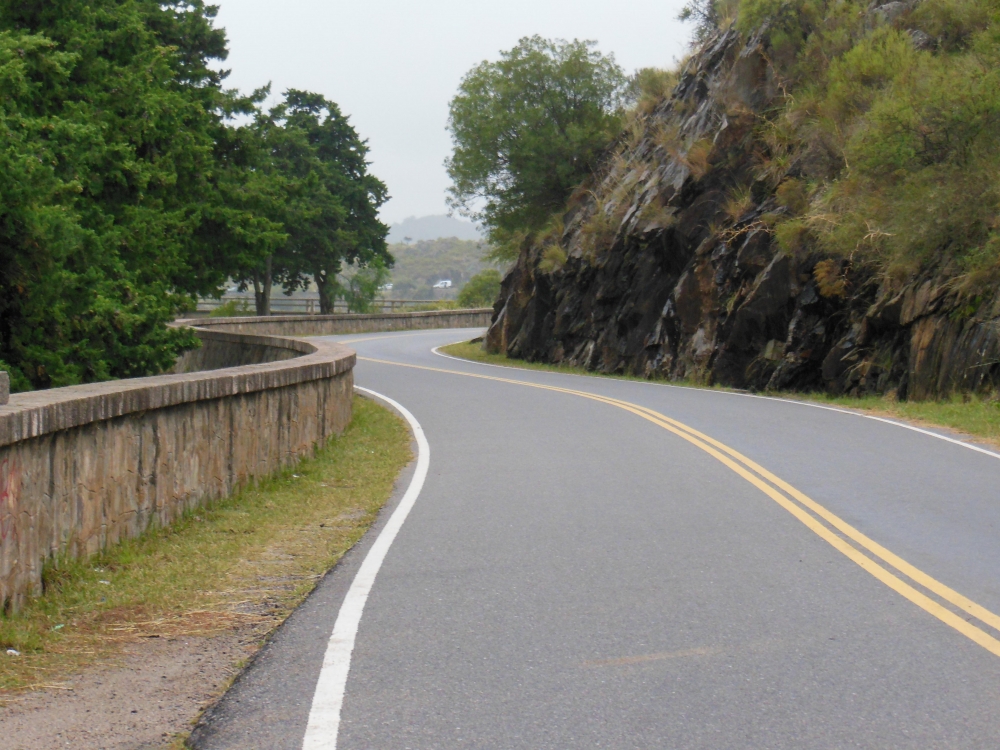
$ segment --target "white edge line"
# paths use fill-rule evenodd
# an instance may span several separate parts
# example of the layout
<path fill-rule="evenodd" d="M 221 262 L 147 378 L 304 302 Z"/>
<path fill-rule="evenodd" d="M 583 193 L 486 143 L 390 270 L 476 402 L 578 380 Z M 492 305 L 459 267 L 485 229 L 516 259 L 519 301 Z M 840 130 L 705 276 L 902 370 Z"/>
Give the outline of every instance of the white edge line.
<path fill-rule="evenodd" d="M 365 557 L 342 603 L 329 640 L 313 698 L 302 747 L 306 750 L 336 750 L 341 713 L 353 650 L 364 607 L 377 575 L 389 549 L 415 503 L 427 476 L 429 465 L 429 445 L 420 424 L 410 412 L 394 400 L 368 389 L 355 386 L 356 389 L 382 400 L 399 412 L 408 422 L 418 446 L 417 465 L 407 490 Z"/>
<path fill-rule="evenodd" d="M 909 430 L 963 447 L 1000 460 L 1000 454 L 977 445 L 902 422 L 868 414 L 858 411 L 817 404 L 806 401 L 727 390 L 719 390 L 639 380 L 629 380 L 625 382 L 644 385 L 697 391 L 701 393 L 709 393 L 776 401 L 784 403 L 826 410 L 876 421 Z M 601 378 L 596 376 L 573 373 L 563 373 L 493 364 L 464 359 L 445 354 L 439 351 L 440 346 L 449 346 L 453 344 L 443 344 L 432 349 L 432 353 L 444 358 L 475 365 L 533 372 L 548 372 L 552 374 L 604 380 L 616 380 L 616 378 Z M 464 343 L 464 341 L 452 342 L 454 343 Z"/>

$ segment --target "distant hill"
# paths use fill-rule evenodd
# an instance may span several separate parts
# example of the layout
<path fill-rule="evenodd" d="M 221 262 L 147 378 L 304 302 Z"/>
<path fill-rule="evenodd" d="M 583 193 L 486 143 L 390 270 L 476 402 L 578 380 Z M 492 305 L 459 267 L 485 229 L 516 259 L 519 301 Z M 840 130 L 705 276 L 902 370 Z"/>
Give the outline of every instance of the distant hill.
<path fill-rule="evenodd" d="M 428 240 L 433 240 L 441 238 L 452 237 L 463 240 L 480 240 L 482 236 L 477 227 L 472 223 L 444 215 L 432 215 L 421 217 L 410 217 L 400 222 L 391 225 L 387 240 L 390 244 L 401 243 L 408 237 L 411 241 Z"/>
<path fill-rule="evenodd" d="M 491 265 L 481 260 L 486 245 L 481 241 L 463 240 L 450 237 L 389 245 L 389 250 L 397 262 L 391 272 L 392 289 L 391 296 L 395 298 L 412 299 L 453 298 L 470 277 Z M 432 289 L 434 283 L 446 279 L 453 281 L 451 289 L 438 291 L 436 295 Z"/>

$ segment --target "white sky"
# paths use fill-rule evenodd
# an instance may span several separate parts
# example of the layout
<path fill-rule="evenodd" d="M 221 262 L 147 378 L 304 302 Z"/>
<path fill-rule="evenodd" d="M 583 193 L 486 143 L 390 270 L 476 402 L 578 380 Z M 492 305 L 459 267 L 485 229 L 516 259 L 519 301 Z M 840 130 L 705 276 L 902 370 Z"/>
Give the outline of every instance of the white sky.
<path fill-rule="evenodd" d="M 382 209 L 382 220 L 392 224 L 409 216 L 446 213 L 445 190 L 450 184 L 442 163 L 452 149 L 446 126 L 448 106 L 464 73 L 484 59 L 496 60 L 500 51 L 513 47 L 521 37 L 537 34 L 550 38 L 597 40 L 600 51 L 613 54 L 628 74 L 639 67 L 668 67 L 683 56 L 690 30 L 675 18 L 686 0 L 579 0 L 573 3 L 550 0 L 451 0 L 339 2 L 335 0 L 212 0 L 220 6 L 217 23 L 226 29 L 231 53 L 225 67 L 233 70 L 226 85 L 247 91 L 270 82 L 276 95 L 291 87 L 319 92 L 338 104 L 370 147 L 371 171 L 387 184 L 392 198 Z"/>

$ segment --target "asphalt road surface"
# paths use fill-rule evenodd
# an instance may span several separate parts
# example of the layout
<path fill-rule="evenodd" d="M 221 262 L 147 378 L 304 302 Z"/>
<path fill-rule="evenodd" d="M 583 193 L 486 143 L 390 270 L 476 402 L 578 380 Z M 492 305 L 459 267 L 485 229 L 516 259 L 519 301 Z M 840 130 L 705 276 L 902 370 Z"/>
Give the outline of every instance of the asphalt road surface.
<path fill-rule="evenodd" d="M 359 351 L 355 383 L 399 402 L 423 428 L 425 466 L 411 466 L 380 520 L 284 626 L 193 735 L 196 748 L 340 748 L 344 750 L 460 748 L 708 748 L 1000 748 L 1000 566 L 1000 456 L 884 421 L 788 401 L 655 384 L 492 367 L 444 358 L 431 349 L 472 335 L 452 330 L 337 337 Z"/>

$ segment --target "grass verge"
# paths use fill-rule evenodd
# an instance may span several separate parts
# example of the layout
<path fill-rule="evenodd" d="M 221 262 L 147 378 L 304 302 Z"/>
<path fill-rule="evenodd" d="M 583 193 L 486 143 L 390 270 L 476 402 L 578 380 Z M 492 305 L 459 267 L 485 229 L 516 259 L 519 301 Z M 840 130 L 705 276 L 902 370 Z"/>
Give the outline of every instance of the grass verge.
<path fill-rule="evenodd" d="M 837 397 L 816 393 L 778 392 L 771 395 L 858 410 L 878 416 L 883 416 L 931 427 L 944 427 L 964 433 L 1000 448 L 1000 399 L 967 394 L 940 401 L 901 402 L 890 396 Z M 442 353 L 468 360 L 524 369 L 633 380 L 648 380 L 639 376 L 597 373 L 581 367 L 528 362 L 486 352 L 479 343 L 464 342 L 440 347 Z M 668 381 L 672 384 L 694 387 L 707 387 L 688 382 Z"/>
<path fill-rule="evenodd" d="M 63 562 L 44 571 L 45 594 L 30 602 L 19 614 L 0 619 L 0 693 L 57 686 L 70 674 L 98 660 L 112 659 L 125 643 L 139 638 L 214 634 L 249 625 L 263 638 L 304 599 L 319 578 L 362 536 L 386 500 L 401 469 L 411 460 L 410 435 L 404 422 L 389 410 L 371 401 L 355 397 L 353 420 L 342 436 L 333 439 L 313 457 L 218 502 L 189 513 L 173 525 L 120 544 L 88 560 Z M 20 656 L 4 655 L 9 647 L 20 652 Z"/>

